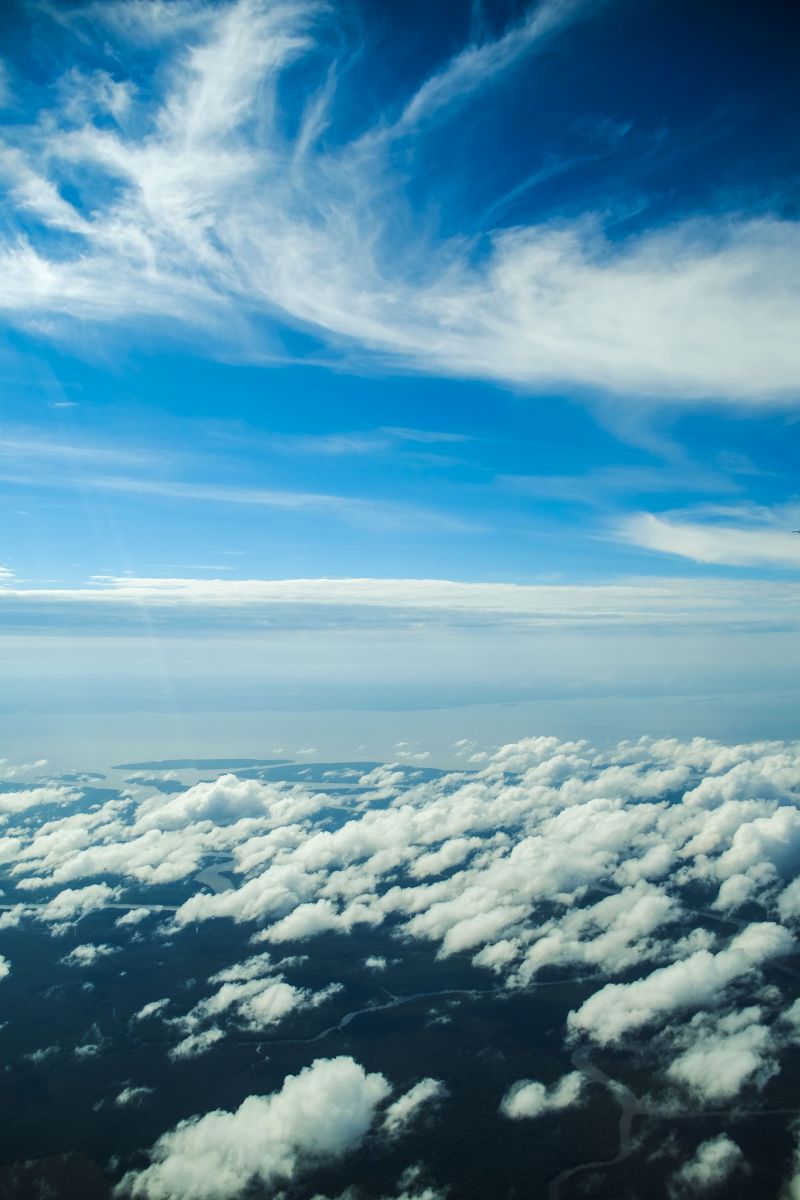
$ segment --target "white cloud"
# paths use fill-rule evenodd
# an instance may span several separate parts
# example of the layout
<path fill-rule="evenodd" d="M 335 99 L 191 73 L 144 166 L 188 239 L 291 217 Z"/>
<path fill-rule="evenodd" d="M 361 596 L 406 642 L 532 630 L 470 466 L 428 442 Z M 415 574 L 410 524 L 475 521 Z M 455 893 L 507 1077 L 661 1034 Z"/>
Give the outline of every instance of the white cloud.
<path fill-rule="evenodd" d="M 77 793 L 72 789 L 56 785 L 45 785 L 26 788 L 15 791 L 0 793 L 0 813 L 13 814 L 46 805 L 63 805 L 77 798 Z"/>
<path fill-rule="evenodd" d="M 119 1107 L 126 1107 L 139 1105 L 148 1097 L 153 1094 L 154 1089 L 146 1086 L 135 1086 L 127 1085 L 118 1094 L 114 1100 L 114 1104 Z"/>
<path fill-rule="evenodd" d="M 536 938 L 519 967 L 519 977 L 526 981 L 544 966 L 574 963 L 584 963 L 600 967 L 607 972 L 615 973 L 640 962 L 660 952 L 660 942 L 652 940 L 652 935 L 663 926 L 677 920 L 679 916 L 674 900 L 658 888 L 639 881 L 634 886 L 625 888 L 590 907 L 580 909 L 556 921 L 543 924 L 536 932 Z"/>
<path fill-rule="evenodd" d="M 513 1119 L 534 1118 L 548 1112 L 559 1111 L 581 1103 L 585 1080 L 583 1075 L 576 1071 L 566 1075 L 549 1088 L 537 1081 L 523 1080 L 519 1081 L 512 1086 L 503 1098 L 500 1109 L 504 1116 Z"/>
<path fill-rule="evenodd" d="M 203 1022 L 217 1019 L 224 1014 L 230 1014 L 239 1026 L 252 1030 L 264 1029 L 277 1024 L 292 1012 L 318 1006 L 342 989 L 342 985 L 334 983 L 316 992 L 287 983 L 283 975 L 271 973 L 275 970 L 268 966 L 269 955 L 260 955 L 252 959 L 239 970 L 233 969 L 221 972 L 209 981 L 221 983 L 218 990 L 195 1005 L 185 1016 L 174 1019 L 174 1023 L 192 1032 Z"/>
<path fill-rule="evenodd" d="M 244 981 L 263 977 L 269 974 L 274 967 L 270 953 L 262 953 L 250 957 L 218 972 L 208 980 L 212 983 L 227 983 Z"/>
<path fill-rule="evenodd" d="M 179 1061 L 196 1057 L 205 1053 L 224 1037 L 223 1031 L 214 1026 L 201 1032 L 189 1034 L 173 1046 L 168 1052 L 168 1056 L 171 1061 Z"/>
<path fill-rule="evenodd" d="M 66 888 L 60 892 L 39 911 L 40 919 L 65 927 L 79 920 L 91 912 L 104 908 L 120 897 L 120 890 L 104 883 L 87 885 L 80 888 Z"/>
<path fill-rule="evenodd" d="M 117 948 L 106 944 L 99 944 L 85 943 L 75 947 L 64 957 L 60 961 L 69 966 L 86 967 L 93 965 L 97 961 L 114 953 Z"/>
<path fill-rule="evenodd" d="M 774 1056 L 774 1043 L 769 1029 L 761 1023 L 761 1010 L 757 1007 L 750 1007 L 740 1011 L 729 1013 L 715 1020 L 706 1013 L 696 1015 L 682 1033 L 682 1041 L 689 1046 L 671 1062 L 666 1073 L 669 1078 L 682 1084 L 697 1096 L 709 1103 L 727 1101 L 737 1096 L 744 1084 L 751 1081 L 761 1088 L 777 1072 L 778 1066 Z"/>
<path fill-rule="evenodd" d="M 721 1002 L 730 983 L 759 969 L 766 960 L 793 952 L 794 941 L 788 931 L 777 925 L 765 922 L 750 925 L 734 938 L 726 949 L 713 954 L 706 950 L 699 950 L 689 956 L 654 971 L 648 976 L 628 984 L 608 984 L 590 997 L 567 1019 L 573 1033 L 585 1033 L 602 1044 L 618 1041 L 627 1031 L 636 1029 L 674 1011 Z"/>
<path fill-rule="evenodd" d="M 417 1117 L 421 1109 L 435 1102 L 441 1102 L 447 1095 L 447 1090 L 442 1081 L 428 1077 L 420 1081 L 390 1105 L 385 1112 L 383 1128 L 390 1136 L 395 1136 L 403 1132 Z"/>
<path fill-rule="evenodd" d="M 323 799 L 309 795 L 306 790 L 277 783 L 266 783 L 253 779 L 239 779 L 233 774 L 224 774 L 212 781 L 199 783 L 167 799 L 159 794 L 145 800 L 137 806 L 136 831 L 182 829 L 199 821 L 212 821 L 216 824 L 227 824 L 249 817 L 266 819 L 269 826 L 281 826 L 311 814 L 323 804 Z"/>
<path fill-rule="evenodd" d="M 254 617 L 268 612 L 271 625 L 280 628 L 344 626 L 374 629 L 377 621 L 393 626 L 426 622 L 456 626 L 465 624 L 518 629 L 596 628 L 623 629 L 628 633 L 654 628 L 785 627 L 795 628 L 800 586 L 792 581 L 781 582 L 684 579 L 630 580 L 618 583 L 594 585 L 475 583 L 435 579 L 347 579 L 249 580 L 174 578 L 98 577 L 76 588 L 0 586 L 0 605 L 30 626 L 49 619 L 54 608 L 64 621 L 98 621 L 107 613 L 119 622 L 126 614 L 133 620 L 145 606 L 152 619 L 180 615 L 182 621 L 225 614 L 230 622 L 251 624 Z M 44 794 L 32 804 L 48 799 Z"/>
<path fill-rule="evenodd" d="M 170 1002 L 168 998 L 162 998 L 162 999 L 146 1003 L 146 1004 L 132 1016 L 134 1020 L 143 1020 L 158 1015 L 168 1006 Z"/>
<path fill-rule="evenodd" d="M 255 1183 L 269 1189 L 294 1180 L 307 1164 L 336 1159 L 360 1144 L 368 1132 L 378 1108 L 390 1091 L 382 1074 L 368 1074 L 352 1058 L 317 1059 L 298 1074 L 286 1076 L 280 1091 L 268 1096 L 250 1095 L 233 1114 L 219 1110 L 181 1122 L 175 1129 L 163 1135 L 151 1150 L 151 1165 L 139 1172 L 127 1174 L 115 1193 L 145 1200 L 230 1200 Z"/>
<path fill-rule="evenodd" d="M 751 898 L 757 890 L 757 884 L 754 879 L 744 874 L 734 874 L 723 880 L 717 897 L 712 904 L 712 908 L 724 912 L 734 911 Z"/>
<path fill-rule="evenodd" d="M 139 907 L 132 908 L 119 917 L 114 924 L 120 927 L 127 927 L 136 926 L 140 924 L 152 914 L 152 910 L 149 907 Z"/>
<path fill-rule="evenodd" d="M 782 920 L 789 921 L 800 917 L 800 878 L 792 881 L 782 892 L 778 898 L 777 907 Z"/>
<path fill-rule="evenodd" d="M 800 536 L 793 535 L 792 530 L 798 519 L 798 510 L 777 515 L 773 521 L 758 527 L 683 520 L 667 515 L 640 513 L 624 518 L 617 530 L 622 540 L 647 549 L 707 564 L 741 566 L 800 567 Z"/>
<path fill-rule="evenodd" d="M 372 955 L 363 960 L 365 968 L 372 971 L 381 972 L 386 970 L 388 964 L 387 960 L 384 956 Z"/>
<path fill-rule="evenodd" d="M 10 964 L 6 956 L 0 955 L 0 980 L 8 976 L 10 972 Z"/>
<path fill-rule="evenodd" d="M 96 577 L 82 588 L 13 587 L 0 583 L 0 606 L 30 628 L 45 627 L 56 611 L 61 619 L 78 624 L 112 619 L 122 624 L 138 624 L 145 610 L 152 619 L 191 619 L 252 628 L 253 619 L 269 615 L 270 625 L 275 629 L 336 628 L 419 628 L 420 623 L 508 630 L 624 630 L 628 636 L 652 629 L 685 630 L 795 628 L 800 586 L 795 582 L 728 580 L 637 580 L 605 584 L 466 583 L 452 580 L 387 580 L 356 578 L 301 580 L 201 580 L 197 578 L 142 578 L 126 577 Z M 39 804 L 47 798 L 16 792 L 23 800 L 4 797 L 7 804 Z M 63 788 L 48 787 L 55 804 L 71 795 Z"/>
<path fill-rule="evenodd" d="M 726 1182 L 735 1171 L 744 1165 L 744 1157 L 739 1146 L 724 1133 L 700 1144 L 693 1158 L 687 1161 L 670 1179 L 670 1194 L 676 1197 L 698 1195 L 716 1188 Z"/>
<path fill-rule="evenodd" d="M 473 95 L 480 89 L 494 81 L 511 66 L 551 34 L 568 24 L 583 12 L 595 6 L 587 0 L 550 0 L 535 6 L 522 22 L 497 39 L 470 46 L 455 55 L 446 65 L 427 80 L 406 104 L 398 121 L 381 134 L 385 137 L 397 137 L 457 102 Z"/>

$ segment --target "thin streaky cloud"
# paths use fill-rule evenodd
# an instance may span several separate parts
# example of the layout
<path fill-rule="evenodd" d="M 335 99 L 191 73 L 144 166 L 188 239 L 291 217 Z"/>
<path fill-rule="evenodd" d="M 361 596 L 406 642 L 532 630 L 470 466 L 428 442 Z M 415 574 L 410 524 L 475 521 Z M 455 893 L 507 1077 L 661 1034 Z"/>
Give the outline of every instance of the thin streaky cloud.
<path fill-rule="evenodd" d="M 566 26 L 585 12 L 599 7 L 599 0 L 545 0 L 531 9 L 521 24 L 510 29 L 498 39 L 467 47 L 451 59 L 446 66 L 426 80 L 406 104 L 399 119 L 387 132 L 393 134 L 407 133 L 422 121 L 429 119 L 455 103 L 473 95 L 480 89 L 494 81 L 537 44 Z"/>
<path fill-rule="evenodd" d="M 635 467 L 629 466 L 596 468 L 583 474 L 569 475 L 507 475 L 498 477 L 498 483 L 520 494 L 539 498 L 563 500 L 591 507 L 602 507 L 615 497 L 640 493 L 673 494 L 677 492 L 722 494 L 739 492 L 741 487 L 722 470 L 716 471 L 688 465 L 682 468 L 669 466 Z"/>
<path fill-rule="evenodd" d="M 388 619 L 392 624 L 483 625 L 503 633 L 513 628 L 583 627 L 617 629 L 718 627 L 795 628 L 800 620 L 800 584 L 783 582 L 680 579 L 630 579 L 608 584 L 542 584 L 474 583 L 442 579 L 317 578 L 313 579 L 214 579 L 111 576 L 96 576 L 80 587 L 19 586 L 11 577 L 0 584 L 0 612 L 10 621 L 35 623 L 53 613 L 74 614 L 91 624 L 91 613 L 116 612 L 122 616 L 147 612 L 177 620 L 225 614 L 235 624 L 252 622 L 259 613 L 270 614 L 270 627 L 303 623 L 375 628 Z"/>
<path fill-rule="evenodd" d="M 13 462 L 25 461 L 97 464 L 101 463 L 145 467 L 163 465 L 169 456 L 151 448 L 139 451 L 123 449 L 118 446 L 45 440 L 35 436 L 32 432 L 20 431 L 7 432 L 0 429 L 0 459 Z"/>
<path fill-rule="evenodd" d="M 71 486 L 82 490 L 160 498 L 180 501 L 271 508 L 288 512 L 323 514 L 378 529 L 395 529 L 412 528 L 442 532 L 470 534 L 484 531 L 480 524 L 433 509 L 401 501 L 355 498 L 336 494 L 221 485 L 125 476 L 88 476 L 60 477 L 55 482 L 50 475 L 45 476 L 1 471 L 0 482 L 47 488 Z"/>

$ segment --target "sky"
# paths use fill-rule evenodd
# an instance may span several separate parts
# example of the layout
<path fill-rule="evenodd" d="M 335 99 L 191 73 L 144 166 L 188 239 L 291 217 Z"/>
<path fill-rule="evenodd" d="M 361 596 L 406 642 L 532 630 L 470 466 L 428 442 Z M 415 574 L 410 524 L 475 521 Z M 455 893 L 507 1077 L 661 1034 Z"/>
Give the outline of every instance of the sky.
<path fill-rule="evenodd" d="M 47 727 L 50 742 L 81 713 L 86 741 L 116 712 L 147 741 L 162 713 L 170 728 L 205 742 L 212 728 L 198 713 L 405 711 L 391 729 L 424 738 L 428 708 L 462 713 L 436 735 L 443 754 L 471 705 L 489 740 L 533 732 L 617 737 L 639 732 L 788 737 L 796 699 L 800 502 L 797 497 L 800 233 L 796 187 L 800 90 L 793 55 L 800 17 L 792 4 L 670 0 L 569 0 L 313 4 L 304 0 L 91 0 L 86 4 L 10 1 L 0 13 L 0 381 L 0 603 L 4 748 Z M 354 750 L 359 737 L 329 717 L 328 749 Z"/>

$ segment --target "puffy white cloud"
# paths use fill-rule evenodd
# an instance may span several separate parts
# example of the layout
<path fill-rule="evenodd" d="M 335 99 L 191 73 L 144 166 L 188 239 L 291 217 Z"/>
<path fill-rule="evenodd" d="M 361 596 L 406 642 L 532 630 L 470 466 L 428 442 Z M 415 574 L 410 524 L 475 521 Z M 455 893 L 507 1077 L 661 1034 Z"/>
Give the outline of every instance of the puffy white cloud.
<path fill-rule="evenodd" d="M 337 983 L 314 993 L 287 983 L 283 976 L 267 976 L 223 983 L 215 993 L 200 1002 L 184 1017 L 176 1019 L 187 1028 L 192 1029 L 198 1024 L 230 1012 L 241 1026 L 255 1030 L 276 1024 L 293 1011 L 318 1006 L 342 988 Z"/>
<path fill-rule="evenodd" d="M 661 951 L 661 943 L 651 941 L 651 935 L 662 926 L 677 920 L 680 914 L 674 900 L 658 888 L 640 882 L 609 896 L 592 906 L 579 909 L 558 920 L 543 924 L 535 933 L 535 938 L 518 969 L 518 977 L 525 982 L 544 966 L 582 963 L 601 967 L 608 972 L 618 972 Z"/>
<path fill-rule="evenodd" d="M 279 1092 L 266 1096 L 251 1095 L 232 1113 L 219 1110 L 186 1120 L 160 1138 L 151 1151 L 151 1164 L 142 1171 L 126 1174 L 115 1194 L 151 1200 L 230 1200 L 255 1183 L 271 1188 L 293 1180 L 306 1165 L 337 1158 L 361 1143 L 372 1125 L 378 1107 L 389 1094 L 389 1086 L 382 1074 L 368 1073 L 351 1058 L 343 1056 L 332 1059 L 318 1059 L 298 1074 L 287 1076 Z"/>
<path fill-rule="evenodd" d="M 140 831 L 154 828 L 160 830 L 182 829 L 202 821 L 211 821 L 218 825 L 225 825 L 248 817 L 266 819 L 269 827 L 284 825 L 313 813 L 321 806 L 322 799 L 309 794 L 307 789 L 251 779 L 239 779 L 233 774 L 224 774 L 210 782 L 202 782 L 166 799 L 160 793 L 137 806 L 135 828 Z"/>
<path fill-rule="evenodd" d="M 745 874 L 734 874 L 723 880 L 717 898 L 713 901 L 712 908 L 724 912 L 734 911 L 750 900 L 757 890 L 757 884 L 755 879 Z"/>
<path fill-rule="evenodd" d="M 447 1090 L 442 1081 L 428 1077 L 421 1080 L 391 1104 L 386 1110 L 382 1128 L 391 1136 L 398 1135 L 415 1120 L 422 1108 L 434 1102 L 441 1102 L 447 1095 Z"/>
<path fill-rule="evenodd" d="M 215 1025 L 201 1032 L 189 1034 L 169 1049 L 168 1056 L 172 1062 L 196 1057 L 207 1052 L 215 1044 L 224 1037 L 224 1032 Z"/>
<path fill-rule="evenodd" d="M 147 1003 L 133 1015 L 133 1020 L 144 1020 L 159 1014 L 168 1006 L 170 1002 L 168 998 L 163 998 L 158 1000 Z"/>
<path fill-rule="evenodd" d="M 139 925 L 151 915 L 152 911 L 149 907 L 144 907 L 140 906 L 130 909 L 124 913 L 116 920 L 115 924 L 120 927 L 129 927 Z"/>
<path fill-rule="evenodd" d="M 269 974 L 273 967 L 272 956 L 268 953 L 261 953 L 247 958 L 219 971 L 209 978 L 210 983 L 232 983 L 264 977 Z"/>
<path fill-rule="evenodd" d="M 564 1076 L 549 1088 L 537 1081 L 523 1080 L 519 1081 L 512 1086 L 502 1099 L 500 1109 L 503 1115 L 511 1119 L 534 1118 L 548 1112 L 557 1111 L 580 1104 L 586 1079 L 576 1070 Z"/>
<path fill-rule="evenodd" d="M 586 1000 L 579 1009 L 569 1014 L 568 1023 L 574 1034 L 585 1033 L 602 1044 L 616 1041 L 626 1033 L 678 1010 L 722 1002 L 727 986 L 735 980 L 756 971 L 769 959 L 791 953 L 794 947 L 794 940 L 788 931 L 777 925 L 765 922 L 750 925 L 733 939 L 727 948 L 715 954 L 702 950 L 654 971 L 644 978 L 627 984 L 608 984 Z"/>
<path fill-rule="evenodd" d="M 287 982 L 285 976 L 278 971 L 269 953 L 262 953 L 248 958 L 210 976 L 209 983 L 217 985 L 217 990 L 198 1002 L 184 1015 L 168 1019 L 171 1024 L 185 1031 L 189 1036 L 170 1052 L 173 1058 L 185 1057 L 205 1050 L 221 1035 L 220 1020 L 227 1018 L 237 1027 L 252 1030 L 264 1029 L 279 1023 L 292 1012 L 318 1007 L 342 989 L 342 985 L 334 982 L 316 992 Z M 199 1026 L 212 1021 L 212 1040 L 208 1041 L 196 1036 Z M 137 1014 L 137 1019 L 161 1011 L 159 1007 L 147 1006 Z"/>
<path fill-rule="evenodd" d="M 65 889 L 52 899 L 38 913 L 42 920 L 62 926 L 67 926 L 74 923 L 91 912 L 105 907 L 119 897 L 121 889 L 103 883 L 73 889 L 69 888 Z"/>
<path fill-rule="evenodd" d="M 0 792 L 0 813 L 15 814 L 48 805 L 64 805 L 77 799 L 79 794 L 72 788 L 54 784 L 40 785 L 14 791 Z"/>
<path fill-rule="evenodd" d="M 716 1188 L 726 1182 L 734 1172 L 744 1166 L 744 1157 L 739 1146 L 724 1133 L 700 1144 L 693 1158 L 686 1162 L 670 1179 L 670 1194 L 676 1197 L 698 1195 Z"/>
<path fill-rule="evenodd" d="M 20 903 L 8 908 L 0 912 L 0 930 L 18 927 L 25 916 L 29 914 L 29 909 L 24 905 Z"/>
<path fill-rule="evenodd" d="M 9 961 L 4 955 L 0 955 L 0 979 L 7 977 L 11 969 Z"/>
<path fill-rule="evenodd" d="M 99 960 L 114 953 L 117 948 L 106 944 L 99 944 L 85 943 L 75 947 L 65 956 L 60 961 L 69 966 L 84 967 L 90 966 Z"/>
<path fill-rule="evenodd" d="M 775 1044 L 770 1029 L 761 1022 L 762 1013 L 760 1008 L 753 1006 L 715 1019 L 706 1013 L 697 1014 L 683 1031 L 680 1041 L 688 1047 L 669 1064 L 666 1074 L 669 1078 L 684 1085 L 695 1095 L 708 1102 L 725 1101 L 737 1096 L 744 1084 L 750 1082 L 762 1087 L 778 1069 L 774 1052 Z"/>

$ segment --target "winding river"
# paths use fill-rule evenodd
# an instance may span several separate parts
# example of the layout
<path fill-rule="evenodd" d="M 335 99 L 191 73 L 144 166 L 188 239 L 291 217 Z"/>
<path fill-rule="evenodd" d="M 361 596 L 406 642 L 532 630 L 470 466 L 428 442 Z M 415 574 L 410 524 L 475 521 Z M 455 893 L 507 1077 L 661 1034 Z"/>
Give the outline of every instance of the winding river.
<path fill-rule="evenodd" d="M 578 1164 L 561 1172 L 548 1183 L 547 1200 L 559 1200 L 561 1189 L 566 1181 L 577 1174 L 593 1169 L 611 1167 L 628 1157 L 633 1149 L 632 1126 L 634 1117 L 647 1111 L 644 1103 L 625 1084 L 611 1078 L 590 1061 L 588 1052 L 584 1047 L 572 1053 L 572 1064 L 591 1082 L 597 1083 L 607 1088 L 616 1102 L 620 1105 L 619 1135 L 618 1152 L 611 1159 L 590 1161 Z"/>

